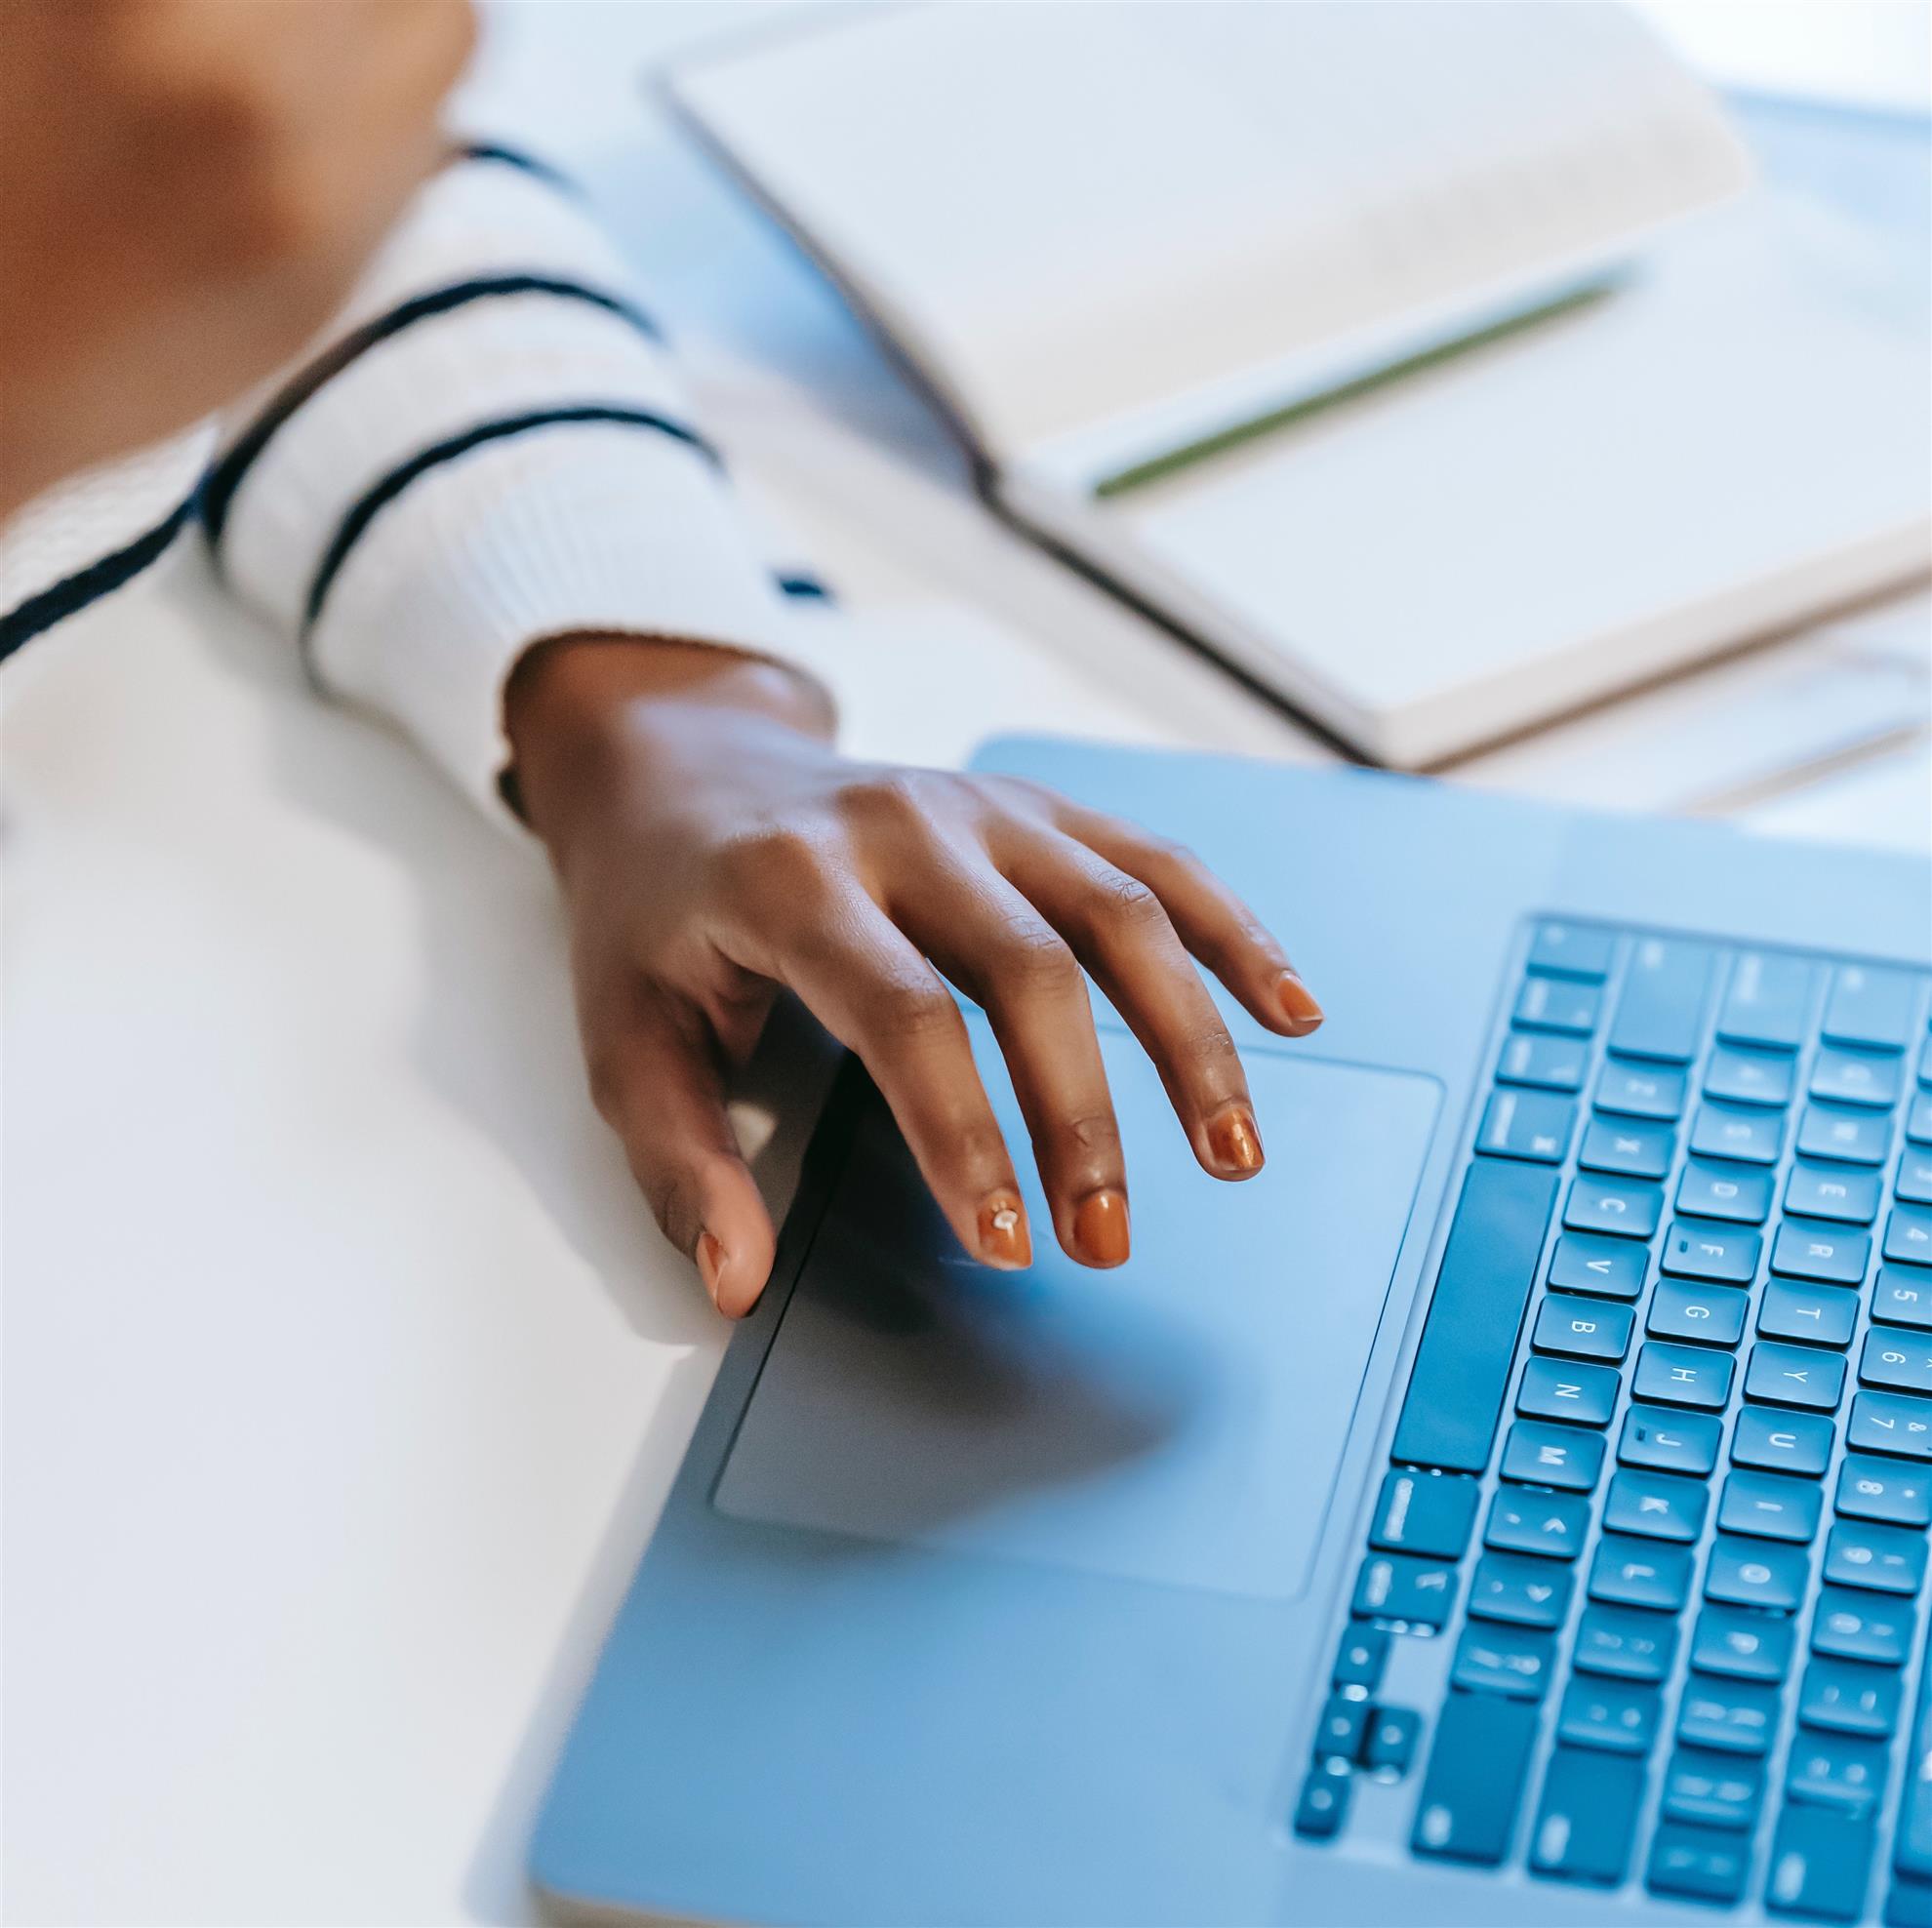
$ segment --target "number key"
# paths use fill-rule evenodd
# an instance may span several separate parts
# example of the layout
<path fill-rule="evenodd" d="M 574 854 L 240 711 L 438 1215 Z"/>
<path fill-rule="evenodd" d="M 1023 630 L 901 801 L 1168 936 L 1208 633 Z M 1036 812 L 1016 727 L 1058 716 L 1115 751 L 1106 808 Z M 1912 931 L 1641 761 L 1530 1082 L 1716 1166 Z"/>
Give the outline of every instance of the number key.
<path fill-rule="evenodd" d="M 1896 1103 L 1901 1087 L 1902 1061 L 1894 1054 L 1877 1054 L 1827 1047 L 1817 1054 L 1808 1088 L 1810 1097 L 1849 1104 L 1888 1108 Z"/>
<path fill-rule="evenodd" d="M 1867 1386 L 1912 1392 L 1932 1392 L 1932 1340 L 1914 1340 L 1896 1332 L 1872 1331 L 1866 1337 L 1859 1367 L 1860 1382 Z"/>
<path fill-rule="evenodd" d="M 1890 1525 L 1839 1520 L 1828 1536 L 1824 1571 L 1826 1580 L 1832 1584 L 1914 1596 L 1924 1577 L 1928 1546 L 1923 1533 Z"/>
<path fill-rule="evenodd" d="M 1846 1456 L 1840 1472 L 1835 1506 L 1839 1515 L 1890 1524 L 1923 1528 L 1932 1525 L 1932 1475 L 1899 1462 L 1854 1454 Z"/>
<path fill-rule="evenodd" d="M 1932 1209 L 1904 1205 L 1894 1206 L 1888 1218 L 1882 1255 L 1887 1261 L 1932 1265 Z"/>
<path fill-rule="evenodd" d="M 1872 1317 L 1875 1323 L 1932 1331 L 1932 1278 L 1913 1266 L 1881 1266 L 1873 1291 Z"/>

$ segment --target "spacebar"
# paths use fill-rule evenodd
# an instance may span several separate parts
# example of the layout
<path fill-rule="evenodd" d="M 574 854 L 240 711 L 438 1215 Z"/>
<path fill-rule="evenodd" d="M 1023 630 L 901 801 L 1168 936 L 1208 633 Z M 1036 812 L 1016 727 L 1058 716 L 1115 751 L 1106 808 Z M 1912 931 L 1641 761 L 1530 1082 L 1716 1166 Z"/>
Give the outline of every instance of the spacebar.
<path fill-rule="evenodd" d="M 1454 1471 L 1481 1472 L 1487 1465 L 1541 1247 L 1557 1189 L 1557 1175 L 1541 1166 L 1478 1156 L 1466 1181 L 1453 1222 L 1393 1446 L 1392 1457 L 1398 1462 Z"/>

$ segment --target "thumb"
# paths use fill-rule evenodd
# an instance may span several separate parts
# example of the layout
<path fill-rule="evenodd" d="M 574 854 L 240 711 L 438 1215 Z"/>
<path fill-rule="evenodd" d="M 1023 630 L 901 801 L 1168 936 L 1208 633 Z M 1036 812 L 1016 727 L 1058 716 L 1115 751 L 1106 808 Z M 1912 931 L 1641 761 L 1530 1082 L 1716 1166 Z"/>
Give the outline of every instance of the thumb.
<path fill-rule="evenodd" d="M 666 1013 L 649 1015 L 598 1056 L 598 1106 L 621 1137 L 631 1169 L 665 1237 L 696 1262 L 709 1297 L 726 1317 L 741 1318 L 754 1306 L 769 1278 L 776 1248 L 772 1222 L 730 1126 L 714 1045 L 696 1021 L 686 1025 Z"/>

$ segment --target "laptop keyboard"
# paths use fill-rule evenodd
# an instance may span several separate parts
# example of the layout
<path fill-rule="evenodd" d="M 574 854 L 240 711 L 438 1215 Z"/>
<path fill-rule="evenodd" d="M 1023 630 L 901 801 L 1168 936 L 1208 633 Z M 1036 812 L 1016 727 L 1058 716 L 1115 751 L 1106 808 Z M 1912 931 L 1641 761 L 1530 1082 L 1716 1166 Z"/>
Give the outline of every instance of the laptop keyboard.
<path fill-rule="evenodd" d="M 1548 920 L 1532 927 L 1372 1518 L 1293 1827 L 1305 1840 L 1344 1840 L 1367 1787 L 1399 1787 L 1410 1854 L 1727 1907 L 1755 1902 L 1773 1914 L 1932 1928 L 1932 1671 L 1925 1655 L 1932 1486 L 1932 981 L 1924 972 Z"/>

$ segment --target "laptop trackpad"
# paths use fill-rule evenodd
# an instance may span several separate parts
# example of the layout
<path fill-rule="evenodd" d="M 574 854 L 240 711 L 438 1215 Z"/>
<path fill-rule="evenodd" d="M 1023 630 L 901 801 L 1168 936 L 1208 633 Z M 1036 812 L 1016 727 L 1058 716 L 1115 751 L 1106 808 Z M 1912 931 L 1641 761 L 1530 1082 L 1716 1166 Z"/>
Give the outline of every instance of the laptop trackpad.
<path fill-rule="evenodd" d="M 1036 1261 L 1026 1273 L 993 1273 L 967 1261 L 932 1206 L 881 1105 L 871 1102 L 722 1474 L 714 1504 L 734 1516 L 881 1542 L 1045 1563 L 1167 1584 L 1284 1599 L 1304 1587 L 1439 1105 L 1433 1079 L 1296 1057 L 1293 1047 L 1244 1053 L 1269 1160 L 1259 1179 L 1229 1185 L 1196 1167 L 1151 1065 L 1131 1037 L 1109 1027 L 1101 1034 L 1128 1158 L 1135 1256 L 1115 1272 L 1086 1271 L 1059 1252 L 1033 1175 L 1025 1178 Z M 976 1012 L 968 1020 L 985 1077 L 1016 1154 L 1027 1142 L 987 1027 Z"/>

